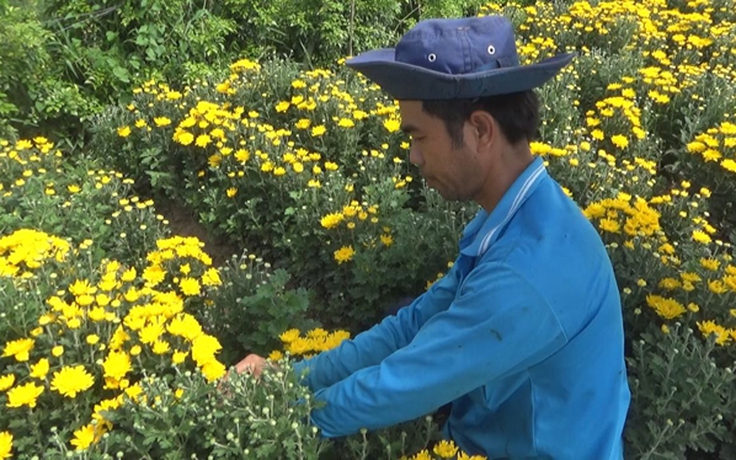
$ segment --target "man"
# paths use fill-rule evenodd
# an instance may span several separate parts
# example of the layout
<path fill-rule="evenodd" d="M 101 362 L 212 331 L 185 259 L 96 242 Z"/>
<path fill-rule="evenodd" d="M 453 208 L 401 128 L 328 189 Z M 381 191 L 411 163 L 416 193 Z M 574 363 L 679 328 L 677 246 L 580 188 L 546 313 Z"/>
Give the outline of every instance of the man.
<path fill-rule="evenodd" d="M 494 458 L 524 458 L 605 460 L 622 458 L 622 433 L 630 400 L 624 356 L 621 303 L 610 260 L 597 232 L 546 171 L 542 160 L 531 155 L 529 145 L 539 122 L 539 105 L 533 90 L 556 75 L 573 57 L 567 53 L 530 66 L 519 65 L 511 23 L 502 17 L 482 17 L 420 21 L 394 48 L 367 52 L 347 62 L 398 100 L 404 129 L 412 138 L 410 157 L 428 184 L 448 200 L 473 200 L 483 208 L 463 231 L 458 258 L 449 273 L 408 306 L 333 350 L 296 364 L 297 371 L 309 370 L 304 381 L 326 405 L 312 413 L 312 420 L 326 438 L 349 435 L 362 428 L 375 429 L 414 419 L 451 402 L 451 411 L 443 431 L 466 452 Z M 253 354 L 237 365 L 237 370 L 259 373 L 266 362 Z"/>

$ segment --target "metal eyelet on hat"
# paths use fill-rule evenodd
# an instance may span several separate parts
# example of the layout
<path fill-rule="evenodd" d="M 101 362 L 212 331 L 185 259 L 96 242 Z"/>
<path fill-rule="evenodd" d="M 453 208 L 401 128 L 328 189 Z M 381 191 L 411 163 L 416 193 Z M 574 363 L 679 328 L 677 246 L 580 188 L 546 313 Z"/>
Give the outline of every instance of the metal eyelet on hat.
<path fill-rule="evenodd" d="M 429 62 L 435 62 L 436 58 L 437 58 L 436 54 L 432 53 L 428 55 L 428 58 Z"/>
<path fill-rule="evenodd" d="M 488 54 L 490 55 L 494 55 L 496 51 L 494 46 L 493 45 L 489 45 L 487 49 Z"/>

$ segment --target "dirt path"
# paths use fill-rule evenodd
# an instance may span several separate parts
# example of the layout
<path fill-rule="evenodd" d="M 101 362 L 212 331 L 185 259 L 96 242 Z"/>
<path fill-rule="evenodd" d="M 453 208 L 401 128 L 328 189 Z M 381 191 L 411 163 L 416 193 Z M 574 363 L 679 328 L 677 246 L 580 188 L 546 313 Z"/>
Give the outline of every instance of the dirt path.
<path fill-rule="evenodd" d="M 214 266 L 221 266 L 234 254 L 240 254 L 241 251 L 235 246 L 225 242 L 211 234 L 198 220 L 196 215 L 182 204 L 163 197 L 159 197 L 154 200 L 157 212 L 165 217 L 169 222 L 169 227 L 173 234 L 188 237 L 196 237 L 205 243 L 203 250 L 212 257 Z"/>

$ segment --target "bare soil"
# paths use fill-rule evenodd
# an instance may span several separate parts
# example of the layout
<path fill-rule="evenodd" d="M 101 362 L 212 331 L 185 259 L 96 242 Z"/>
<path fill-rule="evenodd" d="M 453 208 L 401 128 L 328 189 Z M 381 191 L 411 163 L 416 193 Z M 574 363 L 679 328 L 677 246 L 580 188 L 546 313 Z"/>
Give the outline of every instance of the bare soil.
<path fill-rule="evenodd" d="M 154 200 L 157 212 L 162 215 L 169 221 L 169 228 L 173 234 L 186 237 L 196 237 L 200 240 L 205 243 L 203 250 L 211 257 L 215 266 L 221 266 L 234 254 L 240 254 L 241 252 L 239 248 L 232 244 L 225 242 L 224 239 L 216 236 L 200 223 L 197 215 L 180 202 L 169 199 L 165 197 L 158 197 Z"/>

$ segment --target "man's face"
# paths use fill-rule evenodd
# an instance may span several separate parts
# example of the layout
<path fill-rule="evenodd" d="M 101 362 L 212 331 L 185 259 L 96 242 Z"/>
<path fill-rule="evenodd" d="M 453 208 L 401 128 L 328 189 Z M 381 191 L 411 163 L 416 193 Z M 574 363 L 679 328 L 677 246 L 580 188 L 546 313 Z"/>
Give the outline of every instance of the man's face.
<path fill-rule="evenodd" d="M 464 141 L 461 147 L 455 147 L 443 121 L 424 112 L 421 101 L 399 101 L 403 130 L 411 136 L 410 162 L 418 167 L 428 186 L 437 190 L 444 199 L 455 201 L 471 200 L 481 192 L 486 176 L 487 168 L 480 162 L 471 126 L 466 122 L 463 129 Z"/>

